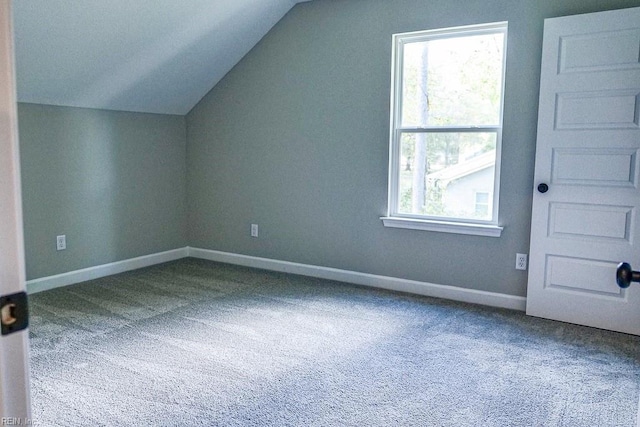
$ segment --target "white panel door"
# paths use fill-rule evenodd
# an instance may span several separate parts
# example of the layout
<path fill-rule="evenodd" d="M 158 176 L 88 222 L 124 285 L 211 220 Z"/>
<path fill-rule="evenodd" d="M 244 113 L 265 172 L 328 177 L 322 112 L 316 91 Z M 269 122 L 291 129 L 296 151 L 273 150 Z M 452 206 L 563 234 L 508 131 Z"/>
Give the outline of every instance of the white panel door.
<path fill-rule="evenodd" d="M 25 292 L 25 276 L 19 165 L 16 104 L 10 5 L 10 0 L 0 0 L 0 308 L 2 331 L 0 338 L 0 424 L 27 425 L 30 421 L 28 350 L 28 332 L 16 326 L 15 318 L 19 317 L 20 304 L 12 296 Z M 10 303 L 3 303 L 2 297 L 8 297 Z"/>
<path fill-rule="evenodd" d="M 640 269 L 640 192 L 639 188 L 640 116 L 640 8 L 627 9 L 549 19 L 545 20 L 541 75 L 531 238 L 530 261 L 526 314 L 633 334 L 640 334 L 640 283 L 625 289 L 618 288 L 615 277 L 617 263 L 625 261 Z"/>

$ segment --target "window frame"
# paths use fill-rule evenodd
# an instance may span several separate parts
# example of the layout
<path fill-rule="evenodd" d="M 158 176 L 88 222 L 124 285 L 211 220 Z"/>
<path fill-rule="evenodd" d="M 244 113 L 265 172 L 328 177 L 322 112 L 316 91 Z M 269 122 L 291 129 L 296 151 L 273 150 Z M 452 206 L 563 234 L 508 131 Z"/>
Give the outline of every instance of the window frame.
<path fill-rule="evenodd" d="M 502 22 L 393 34 L 392 39 L 391 100 L 390 123 L 388 198 L 387 215 L 381 218 L 385 227 L 391 227 L 499 237 L 503 229 L 498 222 L 501 158 L 507 48 L 508 22 Z M 504 33 L 503 48 L 501 92 L 499 119 L 499 124 L 491 126 L 402 126 L 403 94 L 404 44 L 433 40 L 495 33 Z M 466 132 L 496 134 L 496 154 L 492 203 L 492 218 L 488 220 L 472 219 L 403 213 L 399 212 L 399 193 L 401 146 L 402 133 L 443 133 L 445 132 L 459 133 Z"/>

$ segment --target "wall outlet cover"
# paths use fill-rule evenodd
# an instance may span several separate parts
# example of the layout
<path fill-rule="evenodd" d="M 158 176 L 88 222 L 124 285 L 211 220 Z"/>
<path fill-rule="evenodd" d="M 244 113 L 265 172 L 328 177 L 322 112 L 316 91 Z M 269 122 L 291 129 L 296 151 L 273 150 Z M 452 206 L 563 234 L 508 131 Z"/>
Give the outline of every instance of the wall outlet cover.
<path fill-rule="evenodd" d="M 66 248 L 66 235 L 58 235 L 56 238 L 56 248 L 58 251 L 67 249 Z"/>
<path fill-rule="evenodd" d="M 526 270 L 527 268 L 527 254 L 516 253 L 516 264 L 515 268 L 518 270 Z"/>

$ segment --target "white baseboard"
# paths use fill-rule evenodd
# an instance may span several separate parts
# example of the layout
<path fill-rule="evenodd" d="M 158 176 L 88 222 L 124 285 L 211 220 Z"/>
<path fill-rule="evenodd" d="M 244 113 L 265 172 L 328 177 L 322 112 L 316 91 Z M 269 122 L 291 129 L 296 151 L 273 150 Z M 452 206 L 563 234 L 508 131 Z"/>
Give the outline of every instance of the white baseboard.
<path fill-rule="evenodd" d="M 453 300 L 496 307 L 525 311 L 527 298 L 511 295 L 436 284 L 338 269 L 276 260 L 203 249 L 188 247 L 188 256 L 203 259 L 256 268 L 302 275 L 330 280 L 340 281 L 365 286 Z"/>
<path fill-rule="evenodd" d="M 27 292 L 31 294 L 141 268 L 187 257 L 192 257 L 231 264 L 301 275 L 408 293 L 503 308 L 525 311 L 527 298 L 510 295 L 417 281 L 345 270 L 277 260 L 204 249 L 186 247 L 168 251 L 83 269 L 57 275 L 27 281 Z"/>
<path fill-rule="evenodd" d="M 153 265 L 188 257 L 188 247 L 177 249 L 106 264 L 65 273 L 27 281 L 27 292 L 31 294 L 43 291 L 112 275 Z"/>

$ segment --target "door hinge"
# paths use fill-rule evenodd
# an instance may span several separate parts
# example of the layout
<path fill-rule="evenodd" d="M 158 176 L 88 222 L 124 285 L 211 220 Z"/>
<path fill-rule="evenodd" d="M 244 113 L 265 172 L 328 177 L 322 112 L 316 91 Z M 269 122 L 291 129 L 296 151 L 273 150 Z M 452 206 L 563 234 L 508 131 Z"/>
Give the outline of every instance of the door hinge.
<path fill-rule="evenodd" d="M 28 307 L 27 294 L 24 292 L 14 294 L 0 297 L 1 331 L 1 335 L 3 336 L 24 330 L 28 327 Z"/>

